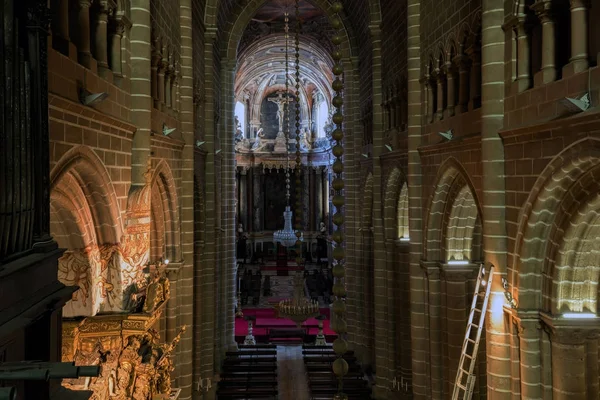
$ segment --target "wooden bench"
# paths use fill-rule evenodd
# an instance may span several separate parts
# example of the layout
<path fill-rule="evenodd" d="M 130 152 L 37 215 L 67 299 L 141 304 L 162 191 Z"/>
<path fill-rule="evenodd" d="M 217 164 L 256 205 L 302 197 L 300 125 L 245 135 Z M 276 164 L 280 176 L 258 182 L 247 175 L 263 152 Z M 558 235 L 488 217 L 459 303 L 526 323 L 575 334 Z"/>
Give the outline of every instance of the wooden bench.
<path fill-rule="evenodd" d="M 238 345 L 239 350 L 253 350 L 251 349 L 259 350 L 272 349 L 276 349 L 276 345 L 270 344 L 258 344 L 254 345 Z"/>
<path fill-rule="evenodd" d="M 240 350 L 238 351 L 230 351 L 226 352 L 226 356 L 229 357 L 253 356 L 276 356 L 277 353 L 276 350 Z"/>
<path fill-rule="evenodd" d="M 273 372 L 256 372 L 252 373 L 244 372 L 241 373 L 237 372 L 226 372 L 220 375 L 221 381 L 228 380 L 245 380 L 247 381 L 256 379 L 260 380 L 271 379 L 277 379 L 277 374 L 274 370 Z"/>
<path fill-rule="evenodd" d="M 306 329 L 300 328 L 270 328 L 266 330 L 270 340 L 277 339 L 290 339 L 297 338 L 303 341 L 306 334 Z"/>

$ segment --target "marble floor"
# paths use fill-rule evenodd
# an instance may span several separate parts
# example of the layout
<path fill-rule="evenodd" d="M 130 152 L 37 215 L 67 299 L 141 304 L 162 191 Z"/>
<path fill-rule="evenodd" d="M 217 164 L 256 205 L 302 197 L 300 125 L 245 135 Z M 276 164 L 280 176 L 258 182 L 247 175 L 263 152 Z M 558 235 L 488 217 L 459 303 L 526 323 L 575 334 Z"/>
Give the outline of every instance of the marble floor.
<path fill-rule="evenodd" d="M 309 390 L 303 358 L 301 345 L 287 345 L 283 346 L 277 346 L 278 382 L 279 400 L 310 400 Z"/>

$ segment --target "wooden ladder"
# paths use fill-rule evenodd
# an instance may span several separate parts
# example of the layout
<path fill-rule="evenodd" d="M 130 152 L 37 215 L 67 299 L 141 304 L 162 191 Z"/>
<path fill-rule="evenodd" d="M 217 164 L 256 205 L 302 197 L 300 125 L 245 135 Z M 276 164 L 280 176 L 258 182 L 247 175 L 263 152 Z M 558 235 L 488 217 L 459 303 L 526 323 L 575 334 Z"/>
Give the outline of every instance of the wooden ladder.
<path fill-rule="evenodd" d="M 452 400 L 471 400 L 473 392 L 476 377 L 473 374 L 476 363 L 478 349 L 480 344 L 481 334 L 484 326 L 494 269 L 494 265 L 490 265 L 489 271 L 486 271 L 485 265 L 481 264 L 478 275 L 469 316 L 457 371 L 453 393 Z"/>

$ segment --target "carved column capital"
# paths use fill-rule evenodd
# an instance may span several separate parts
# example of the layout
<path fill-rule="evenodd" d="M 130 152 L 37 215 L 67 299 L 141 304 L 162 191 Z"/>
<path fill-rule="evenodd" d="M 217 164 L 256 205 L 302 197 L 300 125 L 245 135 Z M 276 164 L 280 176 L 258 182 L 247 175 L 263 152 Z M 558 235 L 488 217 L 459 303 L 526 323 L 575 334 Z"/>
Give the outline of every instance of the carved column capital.
<path fill-rule="evenodd" d="M 591 8 L 590 7 L 590 1 L 588 0 L 570 0 L 570 6 L 571 10 L 582 8 L 587 9 Z"/>
<path fill-rule="evenodd" d="M 92 1 L 90 0 L 77 0 L 77 4 L 80 9 L 90 8 L 91 7 Z"/>
<path fill-rule="evenodd" d="M 540 313 L 541 318 L 544 330 L 548 333 L 552 342 L 563 344 L 583 344 L 589 339 L 597 338 L 600 334 L 600 327 L 596 319 L 566 319 L 562 317 L 557 317 L 544 313 Z"/>
<path fill-rule="evenodd" d="M 551 0 L 539 0 L 530 6 L 530 7 L 536 14 L 540 19 L 542 23 L 552 22 L 552 4 Z"/>

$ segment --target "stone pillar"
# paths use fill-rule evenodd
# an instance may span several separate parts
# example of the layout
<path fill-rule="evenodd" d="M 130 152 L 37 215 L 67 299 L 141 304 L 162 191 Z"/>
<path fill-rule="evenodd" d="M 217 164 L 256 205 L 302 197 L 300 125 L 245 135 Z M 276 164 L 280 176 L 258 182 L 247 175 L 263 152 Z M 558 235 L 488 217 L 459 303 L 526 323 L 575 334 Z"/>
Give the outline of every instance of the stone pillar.
<path fill-rule="evenodd" d="M 55 16 L 52 19 L 52 35 L 53 47 L 63 54 L 70 58 L 75 58 L 77 53 L 75 45 L 70 41 L 69 22 L 69 0 L 56 0 L 51 3 L 52 14 Z"/>
<path fill-rule="evenodd" d="M 178 82 L 180 73 L 178 69 L 178 63 L 175 63 L 175 65 L 171 80 L 171 107 L 173 111 L 177 112 L 178 110 L 178 105 L 179 101 L 178 96 Z"/>
<path fill-rule="evenodd" d="M 90 47 L 90 12 L 91 0 L 77 0 L 78 7 L 77 24 L 79 31 L 74 35 L 77 39 L 78 61 L 85 67 L 94 70 L 96 69 L 96 63 L 91 54 Z"/>
<path fill-rule="evenodd" d="M 470 80 L 469 75 L 469 68 L 470 64 L 468 59 L 465 55 L 461 54 L 454 58 L 454 62 L 458 68 L 458 86 L 459 84 L 458 92 L 459 94 L 458 103 L 455 108 L 455 114 L 459 114 L 468 111 L 469 95 Z"/>
<path fill-rule="evenodd" d="M 479 108 L 481 105 L 481 86 L 482 82 L 481 77 L 481 53 L 480 48 L 478 43 L 470 47 L 467 51 L 470 61 L 471 66 L 470 71 L 470 95 L 469 106 L 468 108 L 470 111 Z"/>
<path fill-rule="evenodd" d="M 125 28 L 125 25 L 121 19 L 115 18 L 110 19 L 111 25 L 111 29 L 110 38 L 111 48 L 110 67 L 112 71 L 117 84 L 121 82 L 118 82 L 123 78 L 122 63 L 122 40 Z"/>
<path fill-rule="evenodd" d="M 310 180 L 311 168 L 304 166 L 303 169 L 302 183 L 303 187 L 302 192 L 303 222 L 303 229 L 306 233 L 310 228 Z M 310 251 L 310 243 L 307 243 L 308 251 Z"/>
<path fill-rule="evenodd" d="M 108 40 L 107 32 L 108 24 L 108 16 L 110 11 L 107 0 L 102 0 L 97 3 L 97 15 L 94 42 L 94 56 L 97 62 L 98 68 L 98 74 L 103 77 L 106 78 L 110 76 L 110 69 L 108 63 L 108 48 L 107 50 Z"/>
<path fill-rule="evenodd" d="M 172 54 L 169 57 L 169 62 L 165 71 L 164 84 L 164 104 L 166 110 L 172 108 L 172 86 L 174 70 L 174 67 L 172 63 Z"/>
<path fill-rule="evenodd" d="M 253 168 L 253 187 L 252 191 L 253 195 L 253 228 L 255 232 L 263 231 L 263 220 L 262 216 L 264 208 L 264 199 L 262 191 L 262 179 L 263 171 L 258 167 Z"/>
<path fill-rule="evenodd" d="M 430 385 L 428 394 L 430 399 L 443 399 L 443 357 L 441 315 L 441 292 L 440 269 L 437 263 L 430 262 L 422 265 L 427 281 L 427 290 L 425 291 L 428 297 L 426 301 L 427 313 L 427 322 L 429 334 L 429 359 L 428 359 L 430 378 Z"/>
<path fill-rule="evenodd" d="M 552 13 L 551 15 L 551 0 L 538 0 L 530 7 L 537 13 L 542 25 L 542 60 L 541 71 L 535 74 L 534 79 L 534 85 L 536 86 L 555 81 L 557 77 L 555 61 L 556 54 L 555 29 Z"/>
<path fill-rule="evenodd" d="M 593 334 L 588 337 L 586 341 L 586 368 L 587 400 L 595 400 L 600 398 L 599 373 L 599 342 L 598 344 L 599 334 Z"/>
<path fill-rule="evenodd" d="M 248 232 L 248 211 L 247 180 L 247 170 L 244 168 L 242 168 L 239 175 L 239 209 L 238 222 L 243 224 L 244 230 Z"/>
<path fill-rule="evenodd" d="M 322 189 L 324 184 L 322 183 L 323 177 L 321 167 L 319 167 L 314 171 L 315 181 L 315 198 L 314 202 L 315 206 L 315 214 L 314 212 L 315 220 L 315 225 L 318 230 L 319 225 L 322 220 L 324 223 L 323 206 L 323 196 L 324 194 Z"/>
<path fill-rule="evenodd" d="M 570 62 L 565 68 L 566 70 L 564 75 L 571 75 L 585 70 L 589 67 L 588 54 L 588 20 L 587 16 L 589 3 L 588 0 L 570 0 L 571 22 L 571 55 Z"/>
<path fill-rule="evenodd" d="M 443 72 L 440 68 L 436 70 L 437 94 L 437 108 L 436 112 L 435 119 L 439 120 L 443 119 L 444 113 L 444 103 L 446 99 L 444 93 L 444 81 L 445 77 Z"/>
<path fill-rule="evenodd" d="M 168 62 L 163 58 L 159 63 L 157 73 L 157 90 L 158 100 L 155 104 L 155 108 L 160 110 L 164 107 L 165 101 L 165 74 L 168 67 Z M 163 53 L 164 55 L 164 50 Z"/>
<path fill-rule="evenodd" d="M 515 27 L 517 44 L 517 90 L 519 93 L 531 88 L 530 63 L 530 46 L 528 30 L 525 20 L 525 16 L 521 16 L 518 20 Z"/>
<path fill-rule="evenodd" d="M 540 349 L 540 334 L 541 328 L 539 317 L 529 319 L 521 318 L 515 320 L 518 333 L 519 346 L 520 374 L 520 390 L 522 398 L 544 398 L 541 387 Z"/>
<path fill-rule="evenodd" d="M 451 117 L 455 115 L 455 108 L 457 104 L 456 94 L 455 79 L 455 70 L 453 62 L 448 61 L 445 65 L 446 78 L 447 86 L 447 94 L 445 116 L 447 117 Z"/>
<path fill-rule="evenodd" d="M 434 104 L 434 92 L 435 88 L 431 79 L 431 75 L 427 75 L 425 79 L 425 84 L 427 88 L 427 113 L 426 122 L 428 123 L 433 122 L 435 105 Z"/>
<path fill-rule="evenodd" d="M 560 328 L 550 332 L 550 338 L 552 346 L 552 374 L 553 400 L 578 400 L 587 399 L 586 370 L 586 336 L 580 331 L 574 329 Z"/>
<path fill-rule="evenodd" d="M 397 117 L 398 119 L 397 110 L 395 104 L 396 93 L 392 93 L 392 97 L 388 103 L 389 117 L 389 129 L 391 129 L 397 126 Z"/>
<path fill-rule="evenodd" d="M 329 220 L 329 200 L 330 202 L 329 193 L 329 171 L 327 167 L 322 169 L 322 186 L 323 208 L 323 220 L 327 225 L 329 231 L 331 224 L 328 220 Z"/>
<path fill-rule="evenodd" d="M 387 339 L 387 354 L 388 358 L 387 362 L 388 378 L 390 382 L 396 377 L 400 376 L 400 366 L 396 363 L 398 350 L 399 334 L 399 330 L 396 321 L 396 299 L 398 295 L 398 288 L 396 284 L 395 273 L 396 269 L 395 256 L 395 240 L 391 239 L 386 239 L 385 247 L 386 271 L 387 283 L 386 287 L 387 297 L 387 311 L 386 319 L 389 329 Z"/>
<path fill-rule="evenodd" d="M 159 93 L 158 86 L 159 88 L 158 75 L 158 71 L 161 65 L 162 57 L 160 50 L 160 44 L 158 39 L 154 39 L 154 45 L 152 50 L 151 67 L 151 94 L 153 101 L 154 108 L 159 108 Z"/>

